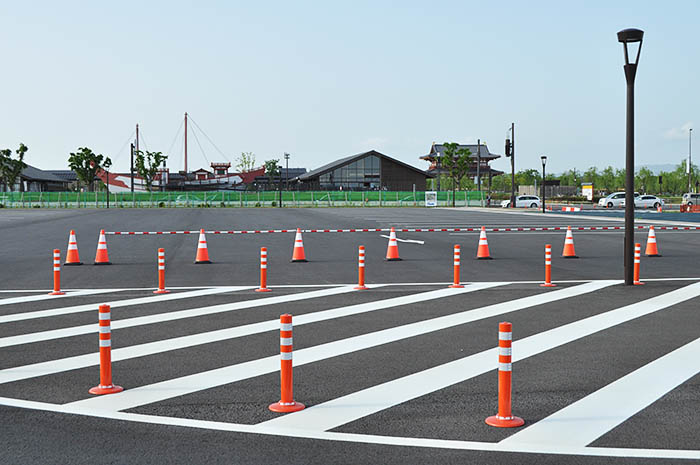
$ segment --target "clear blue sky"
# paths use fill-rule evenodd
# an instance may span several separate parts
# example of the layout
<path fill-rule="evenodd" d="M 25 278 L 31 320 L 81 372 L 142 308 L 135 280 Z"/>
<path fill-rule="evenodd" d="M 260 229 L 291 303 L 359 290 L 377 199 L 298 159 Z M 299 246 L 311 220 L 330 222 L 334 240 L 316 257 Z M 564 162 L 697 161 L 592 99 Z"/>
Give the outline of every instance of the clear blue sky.
<path fill-rule="evenodd" d="M 374 149 L 424 169 L 428 166 L 417 158 L 427 153 L 433 141 L 475 142 L 478 137 L 487 142 L 491 151 L 501 154 L 509 123 L 516 122 L 517 169 L 540 168 L 540 154 L 549 156 L 548 171 L 624 164 L 625 87 L 622 50 L 614 33 L 629 26 L 646 30 L 636 85 L 637 119 L 637 164 L 679 163 L 688 153 L 687 128 L 699 121 L 700 35 L 697 30 L 700 7 L 699 1 L 474 2 L 378 1 L 196 2 L 1 2 L 2 96 L 0 115 L 0 148 L 28 144 L 27 162 L 43 169 L 64 169 L 69 152 L 83 145 L 113 158 L 116 170 L 128 170 L 128 149 L 124 147 L 136 123 L 140 123 L 148 150 L 168 152 L 186 110 L 232 161 L 243 151 L 254 151 L 259 162 L 291 153 L 291 165 L 312 169 L 337 158 Z M 190 167 L 208 166 L 194 140 L 190 141 Z M 182 169 L 181 141 L 176 143 L 167 166 Z M 200 141 L 210 162 L 223 159 L 201 135 Z M 509 162 L 504 158 L 493 165 L 504 170 Z"/>

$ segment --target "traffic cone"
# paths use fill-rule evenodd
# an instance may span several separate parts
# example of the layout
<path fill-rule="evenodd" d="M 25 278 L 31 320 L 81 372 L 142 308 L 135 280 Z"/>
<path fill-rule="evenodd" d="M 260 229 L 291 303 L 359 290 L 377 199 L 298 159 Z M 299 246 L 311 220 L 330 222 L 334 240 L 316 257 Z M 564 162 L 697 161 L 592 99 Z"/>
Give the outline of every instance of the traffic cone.
<path fill-rule="evenodd" d="M 75 231 L 71 229 L 70 233 L 67 251 L 66 258 L 64 265 L 67 266 L 72 266 L 81 265 L 84 263 L 80 262 L 77 244 L 77 240 L 75 235 Z"/>
<path fill-rule="evenodd" d="M 207 244 L 205 234 L 203 229 L 200 229 L 200 232 L 196 257 L 194 264 L 208 264 L 212 262 L 209 260 Z"/>
<path fill-rule="evenodd" d="M 562 258 L 580 258 L 576 255 L 575 251 L 572 231 L 570 226 L 568 226 L 567 229 Z"/>
<path fill-rule="evenodd" d="M 477 259 L 487 259 L 489 260 L 493 258 L 490 255 L 486 234 L 484 225 L 481 228 L 478 246 L 477 255 Z"/>
<path fill-rule="evenodd" d="M 100 230 L 100 232 L 96 254 L 94 262 L 95 265 L 111 265 L 111 262 L 109 260 L 105 235 L 104 230 Z"/>
<path fill-rule="evenodd" d="M 654 227 L 652 224 L 649 228 L 648 238 L 645 253 L 646 256 L 653 257 L 659 257 L 661 256 L 658 251 L 657 244 Z"/>
<path fill-rule="evenodd" d="M 395 229 L 393 226 L 390 231 L 390 236 L 387 250 L 386 259 L 388 261 L 400 261 L 401 259 L 399 256 L 398 245 L 396 237 Z"/>
<path fill-rule="evenodd" d="M 299 228 L 297 228 L 295 240 L 291 262 L 307 262 L 305 255 L 304 247 L 301 232 Z"/>

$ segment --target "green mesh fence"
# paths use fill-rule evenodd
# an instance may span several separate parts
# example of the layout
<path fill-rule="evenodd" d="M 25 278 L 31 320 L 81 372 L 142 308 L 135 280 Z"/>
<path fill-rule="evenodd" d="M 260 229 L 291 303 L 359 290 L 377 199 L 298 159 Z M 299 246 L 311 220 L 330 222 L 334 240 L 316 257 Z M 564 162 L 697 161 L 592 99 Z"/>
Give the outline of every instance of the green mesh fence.
<path fill-rule="evenodd" d="M 167 192 L 109 193 L 109 206 L 115 208 L 165 208 L 188 207 L 278 207 L 280 203 L 280 191 L 256 191 L 252 192 L 234 191 L 214 192 Z M 281 202 L 283 207 L 380 207 L 384 206 L 399 207 L 425 207 L 425 192 L 421 191 L 282 191 Z M 0 192 L 0 208 L 107 208 L 107 192 Z M 454 193 L 455 206 L 481 206 L 485 194 L 475 191 L 458 191 Z M 437 194 L 438 206 L 453 206 L 453 193 L 449 191 L 442 191 Z"/>

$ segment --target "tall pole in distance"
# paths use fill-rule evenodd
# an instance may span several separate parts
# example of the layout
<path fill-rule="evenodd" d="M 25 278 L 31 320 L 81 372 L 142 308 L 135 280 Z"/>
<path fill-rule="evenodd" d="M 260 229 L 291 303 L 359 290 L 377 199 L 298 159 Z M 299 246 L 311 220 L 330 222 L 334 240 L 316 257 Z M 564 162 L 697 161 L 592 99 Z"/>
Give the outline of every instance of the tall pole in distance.
<path fill-rule="evenodd" d="M 286 163 L 285 183 L 285 190 L 289 191 L 289 184 L 288 169 L 290 154 L 285 152 L 284 155 L 284 156 Z"/>
<path fill-rule="evenodd" d="M 634 224 L 634 105 L 634 85 L 638 61 L 640 55 L 643 35 L 643 31 L 636 29 L 626 29 L 618 32 L 618 41 L 623 43 L 625 61 L 624 70 L 627 86 L 626 117 L 626 175 L 625 198 L 625 225 L 624 248 L 624 273 L 626 285 L 633 285 Z M 629 43 L 638 43 L 636 59 L 631 62 L 628 52 Z"/>
<path fill-rule="evenodd" d="M 545 168 L 547 157 L 543 155 L 542 157 L 541 155 L 542 167 L 542 199 L 542 212 L 544 213 L 546 212 L 545 205 Z"/>
<path fill-rule="evenodd" d="M 187 130 L 188 128 L 187 116 L 187 112 L 185 112 L 184 117 L 184 166 L 185 176 L 187 176 L 188 168 L 187 160 L 188 156 Z"/>
<path fill-rule="evenodd" d="M 481 187 L 480 166 L 480 139 L 478 139 L 477 144 L 477 190 L 479 191 L 480 199 L 480 206 L 483 207 L 483 197 L 481 193 Z"/>
<path fill-rule="evenodd" d="M 131 176 L 131 189 L 132 197 L 133 199 L 134 187 L 134 154 L 135 148 L 133 143 L 130 144 L 131 160 L 131 170 L 130 168 Z"/>
<path fill-rule="evenodd" d="M 688 165 L 687 169 L 688 173 L 688 192 L 692 192 L 692 183 L 691 179 L 692 175 L 692 148 L 691 144 L 692 140 L 692 128 L 690 128 L 689 131 L 689 144 Z"/>
<path fill-rule="evenodd" d="M 511 128 L 511 168 L 512 172 L 511 177 L 511 200 L 510 204 L 511 208 L 516 208 L 515 187 L 515 164 L 514 160 L 515 156 L 515 142 L 514 123 L 512 123 Z"/>

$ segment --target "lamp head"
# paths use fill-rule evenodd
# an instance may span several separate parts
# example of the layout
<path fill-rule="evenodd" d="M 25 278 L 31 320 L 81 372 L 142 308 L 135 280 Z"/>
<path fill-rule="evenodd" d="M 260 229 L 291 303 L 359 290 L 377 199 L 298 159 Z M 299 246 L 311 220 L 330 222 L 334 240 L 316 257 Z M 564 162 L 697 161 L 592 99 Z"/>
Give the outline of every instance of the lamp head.
<path fill-rule="evenodd" d="M 622 30 L 617 33 L 618 41 L 623 44 L 626 65 L 634 65 L 638 64 L 644 32 L 639 29 L 630 28 Z M 629 55 L 635 56 L 634 61 L 630 62 Z M 636 54 L 627 52 L 630 47 L 633 53 L 636 47 Z"/>
<path fill-rule="evenodd" d="M 545 165 L 547 160 L 547 156 L 543 155 L 539 158 L 541 158 L 541 161 L 543 166 Z"/>

